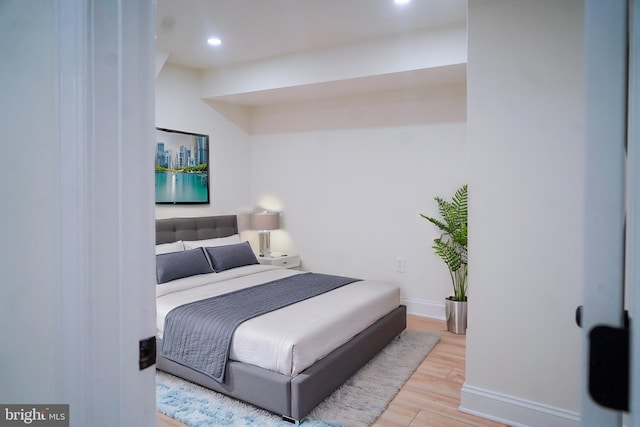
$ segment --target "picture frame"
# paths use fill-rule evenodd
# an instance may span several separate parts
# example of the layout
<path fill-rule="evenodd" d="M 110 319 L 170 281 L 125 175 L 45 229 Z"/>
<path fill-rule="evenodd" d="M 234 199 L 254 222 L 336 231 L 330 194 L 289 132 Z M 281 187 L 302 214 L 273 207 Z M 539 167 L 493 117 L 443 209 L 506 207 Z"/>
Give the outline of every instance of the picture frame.
<path fill-rule="evenodd" d="M 188 204 L 210 204 L 209 167 L 209 135 L 156 127 L 155 171 L 155 204 L 169 204 L 173 205 Z"/>

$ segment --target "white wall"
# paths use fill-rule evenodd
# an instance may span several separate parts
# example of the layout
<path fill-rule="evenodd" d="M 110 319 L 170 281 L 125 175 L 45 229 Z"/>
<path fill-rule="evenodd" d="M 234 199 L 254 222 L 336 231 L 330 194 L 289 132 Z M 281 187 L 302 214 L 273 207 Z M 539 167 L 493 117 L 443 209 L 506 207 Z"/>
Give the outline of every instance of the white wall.
<path fill-rule="evenodd" d="M 466 161 L 465 91 L 463 86 L 407 92 L 391 92 L 313 102 L 255 108 L 251 119 L 255 133 L 251 138 L 251 178 L 252 198 L 258 206 L 282 212 L 283 230 L 272 232 L 271 244 L 274 250 L 300 252 L 304 269 L 388 281 L 399 284 L 410 311 L 443 317 L 442 301 L 451 293 L 450 279 L 446 267 L 431 249 L 433 239 L 438 236 L 433 226 L 419 217 L 418 212 L 436 215 L 435 195 L 448 197 L 467 180 Z M 396 272 L 396 257 L 405 259 L 405 273 Z"/>
<path fill-rule="evenodd" d="M 574 320 L 575 308 L 581 304 L 583 272 L 584 131 L 582 2 L 549 0 L 530 2 L 478 0 L 469 3 L 468 130 L 470 185 L 470 296 L 466 383 L 462 392 L 462 408 L 512 420 L 516 425 L 576 425 L 580 399 L 581 333 Z"/>
<path fill-rule="evenodd" d="M 466 121 L 466 88 L 464 82 L 439 86 L 428 86 L 405 90 L 388 90 L 303 102 L 293 102 L 251 107 L 248 125 L 252 134 L 262 134 L 302 132 L 343 129 L 401 127 L 427 124 L 448 123 L 462 123 Z M 461 73 L 465 73 L 464 66 Z"/>
<path fill-rule="evenodd" d="M 226 214 L 235 214 L 241 209 L 250 208 L 249 147 L 249 138 L 247 133 L 201 99 L 200 72 L 166 62 L 156 80 L 156 126 L 160 127 L 209 135 L 210 153 L 210 205 L 184 205 L 180 206 L 156 205 L 156 218 L 181 217 Z"/>
<path fill-rule="evenodd" d="M 0 85 L 3 96 L 0 115 L 4 164 L 0 171 L 0 178 L 4 184 L 2 188 L 2 208 L 0 264 L 3 275 L 0 300 L 0 341 L 2 345 L 0 352 L 1 379 L 0 402 L 7 403 L 51 402 L 56 401 L 60 379 L 55 376 L 61 365 L 61 353 L 57 349 L 61 335 L 60 268 L 55 255 L 60 241 L 59 227 L 61 207 L 57 168 L 61 155 L 55 142 L 57 130 L 56 103 L 56 79 L 55 38 L 43 36 L 55 34 L 54 6 L 52 2 L 42 2 L 36 7 L 15 1 L 3 4 L 0 16 L 0 28 L 4 29 L 0 44 L 4 58 L 0 73 Z"/>

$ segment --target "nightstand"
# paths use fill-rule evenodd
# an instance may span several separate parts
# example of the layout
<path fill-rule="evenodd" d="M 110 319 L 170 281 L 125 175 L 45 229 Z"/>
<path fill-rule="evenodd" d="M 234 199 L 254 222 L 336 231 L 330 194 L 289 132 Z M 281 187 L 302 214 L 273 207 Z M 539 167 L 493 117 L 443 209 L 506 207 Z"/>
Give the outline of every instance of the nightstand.
<path fill-rule="evenodd" d="M 267 265 L 272 265 L 279 266 L 291 269 L 295 269 L 299 268 L 300 264 L 300 256 L 295 254 L 284 254 L 272 253 L 272 256 L 257 257 L 260 264 Z"/>

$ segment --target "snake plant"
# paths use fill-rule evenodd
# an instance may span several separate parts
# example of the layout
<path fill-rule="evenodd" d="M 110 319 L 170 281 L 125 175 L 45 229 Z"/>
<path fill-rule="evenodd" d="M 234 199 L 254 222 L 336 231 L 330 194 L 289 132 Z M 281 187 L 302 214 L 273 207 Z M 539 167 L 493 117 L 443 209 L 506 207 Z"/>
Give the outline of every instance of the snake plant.
<path fill-rule="evenodd" d="M 467 185 L 465 184 L 456 191 L 450 202 L 439 197 L 435 197 L 442 220 L 437 219 L 421 214 L 419 215 L 439 228 L 442 233 L 440 237 L 435 239 L 433 248 L 436 254 L 442 258 L 449 270 L 452 281 L 454 293 L 453 300 L 458 301 L 467 301 L 467 236 L 468 227 L 467 223 L 468 211 Z"/>

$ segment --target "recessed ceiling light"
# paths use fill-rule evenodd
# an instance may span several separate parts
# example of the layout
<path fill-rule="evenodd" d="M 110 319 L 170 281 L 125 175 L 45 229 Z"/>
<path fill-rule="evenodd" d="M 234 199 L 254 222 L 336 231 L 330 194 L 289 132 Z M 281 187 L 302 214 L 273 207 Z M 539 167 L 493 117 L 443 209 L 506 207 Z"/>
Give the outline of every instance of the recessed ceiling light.
<path fill-rule="evenodd" d="M 411 0 L 394 0 L 394 3 L 400 5 L 408 4 Z"/>
<path fill-rule="evenodd" d="M 207 41 L 208 44 L 214 46 L 221 45 L 222 41 L 220 39 L 216 38 L 209 38 Z"/>

